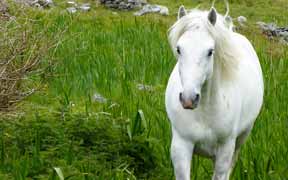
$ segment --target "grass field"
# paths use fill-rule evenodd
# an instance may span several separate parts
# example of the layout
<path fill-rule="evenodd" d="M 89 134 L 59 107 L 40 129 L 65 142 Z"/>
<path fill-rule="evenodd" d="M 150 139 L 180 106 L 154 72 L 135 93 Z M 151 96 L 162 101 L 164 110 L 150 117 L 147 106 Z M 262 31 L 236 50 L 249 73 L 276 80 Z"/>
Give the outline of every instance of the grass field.
<path fill-rule="evenodd" d="M 209 8 L 209 2 L 202 0 L 193 1 L 189 0 L 151 0 L 151 2 L 167 5 L 170 9 L 171 16 L 148 15 L 143 17 L 134 17 L 131 12 L 117 12 L 116 15 L 92 1 L 92 12 L 69 15 L 63 9 L 65 2 L 57 0 L 58 5 L 50 10 L 22 9 L 12 3 L 10 13 L 18 18 L 18 23 L 27 23 L 36 32 L 46 31 L 44 40 L 57 42 L 42 59 L 41 66 L 45 68 L 45 73 L 39 77 L 33 74 L 27 77 L 27 86 L 41 85 L 38 91 L 20 103 L 15 110 L 0 114 L 0 179 L 58 179 L 61 172 L 66 179 L 84 180 L 97 179 L 174 179 L 173 170 L 170 160 L 170 127 L 164 107 L 164 95 L 166 84 L 175 61 L 167 41 L 167 29 L 175 22 L 177 9 L 181 3 L 191 8 L 201 3 L 200 8 Z M 231 0 L 231 14 L 234 18 L 242 14 L 248 18 L 248 26 L 239 31 L 250 39 L 256 50 L 261 62 L 265 84 L 265 96 L 262 111 L 248 140 L 241 150 L 240 157 L 231 179 L 264 180 L 288 180 L 288 70 L 288 46 L 281 45 L 276 41 L 266 39 L 255 25 L 255 21 L 275 22 L 281 25 L 288 25 L 288 0 L 267 1 L 263 0 Z M 195 156 L 193 160 L 192 179 L 202 180 L 209 179 L 214 171 L 210 160 Z M 106 103 L 97 102 L 93 98 L 95 92 L 108 99 Z M 139 90 L 139 84 L 149 85 L 152 89 Z M 225 11 L 220 0 L 217 6 L 220 12 Z"/>

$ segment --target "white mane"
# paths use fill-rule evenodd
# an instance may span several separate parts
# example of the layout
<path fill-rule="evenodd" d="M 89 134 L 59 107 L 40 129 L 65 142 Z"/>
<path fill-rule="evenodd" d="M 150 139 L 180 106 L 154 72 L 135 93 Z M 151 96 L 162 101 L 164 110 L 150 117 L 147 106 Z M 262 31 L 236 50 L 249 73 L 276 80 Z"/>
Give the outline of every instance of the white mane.
<path fill-rule="evenodd" d="M 208 11 L 203 11 L 196 9 L 194 9 L 184 16 L 177 21 L 168 31 L 169 35 L 169 41 L 173 51 L 176 55 L 176 46 L 179 39 L 187 30 L 192 30 L 198 26 L 204 26 L 214 39 L 216 44 L 215 49 L 214 60 L 215 64 L 214 69 L 219 68 L 221 79 L 231 79 L 235 73 L 238 65 L 238 60 L 241 59 L 241 49 L 232 37 L 234 32 L 232 31 L 233 25 L 232 21 L 228 19 L 217 13 L 217 21 L 214 27 L 208 20 Z"/>

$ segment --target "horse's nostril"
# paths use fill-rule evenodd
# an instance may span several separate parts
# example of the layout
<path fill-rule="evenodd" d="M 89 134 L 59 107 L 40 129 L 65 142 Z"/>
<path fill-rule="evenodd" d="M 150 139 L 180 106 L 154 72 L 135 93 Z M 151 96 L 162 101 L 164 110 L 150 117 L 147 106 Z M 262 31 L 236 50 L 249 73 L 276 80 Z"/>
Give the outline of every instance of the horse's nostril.
<path fill-rule="evenodd" d="M 197 93 L 195 97 L 195 102 L 198 102 L 200 97 L 199 93 L 198 95 Z"/>
<path fill-rule="evenodd" d="M 183 98 L 182 93 L 179 93 L 179 99 L 181 103 L 183 100 Z"/>

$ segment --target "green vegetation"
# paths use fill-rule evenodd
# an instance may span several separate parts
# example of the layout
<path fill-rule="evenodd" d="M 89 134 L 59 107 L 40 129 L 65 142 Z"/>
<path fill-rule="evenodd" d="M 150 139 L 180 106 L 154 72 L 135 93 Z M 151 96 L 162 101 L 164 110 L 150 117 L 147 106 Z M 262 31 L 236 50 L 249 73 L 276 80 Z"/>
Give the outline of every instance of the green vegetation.
<path fill-rule="evenodd" d="M 59 0 L 57 6 L 49 10 L 25 9 L 19 11 L 19 6 L 11 4 L 10 13 L 18 18 L 18 23 L 27 23 L 27 18 L 31 19 L 29 23 L 35 32 L 46 32 L 42 42 L 57 42 L 42 59 L 40 66 L 46 70 L 41 76 L 27 75 L 27 82 L 29 86 L 41 84 L 41 89 L 19 104 L 15 110 L 0 114 L 0 179 L 59 179 L 62 173 L 66 179 L 155 179 L 173 179 L 173 170 L 169 155 L 171 132 L 164 105 L 164 94 L 167 81 L 175 61 L 167 41 L 167 30 L 175 20 L 177 9 L 181 3 L 191 8 L 200 3 L 200 8 L 209 8 L 209 3 L 202 1 L 150 0 L 170 7 L 171 16 L 148 15 L 143 17 L 133 17 L 131 12 L 118 12 L 117 16 L 110 11 L 94 4 L 91 12 L 69 15 L 61 8 L 66 5 Z M 248 140 L 241 150 L 240 157 L 231 179 L 284 180 L 288 178 L 288 130 L 288 93 L 288 48 L 264 37 L 255 25 L 256 21 L 276 22 L 281 25 L 288 24 L 287 0 L 256 0 L 233 0 L 231 5 L 231 15 L 235 17 L 242 15 L 246 16 L 249 22 L 247 27 L 240 30 L 254 45 L 261 61 L 265 83 L 265 100 L 262 111 Z M 195 156 L 193 160 L 192 179 L 210 179 L 213 169 L 210 160 Z M 92 99 L 96 92 L 107 98 L 107 103 L 101 103 Z M 152 85 L 153 89 L 144 91 L 137 88 L 138 84 Z M 220 12 L 225 11 L 220 0 L 217 5 Z"/>

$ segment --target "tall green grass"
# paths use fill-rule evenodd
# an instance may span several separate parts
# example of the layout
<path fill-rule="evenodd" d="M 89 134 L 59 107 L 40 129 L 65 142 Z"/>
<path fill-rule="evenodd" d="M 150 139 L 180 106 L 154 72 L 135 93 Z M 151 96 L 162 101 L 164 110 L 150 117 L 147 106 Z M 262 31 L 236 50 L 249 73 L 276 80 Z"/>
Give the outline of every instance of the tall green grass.
<path fill-rule="evenodd" d="M 56 9 L 46 13 L 33 11 L 32 17 L 38 20 L 32 23 L 35 30 L 47 29 L 47 37 L 53 39 L 56 33 L 64 32 L 56 45 L 43 60 L 43 66 L 53 58 L 54 64 L 47 69 L 47 73 L 42 78 L 44 88 L 22 103 L 18 114 L 1 116 L 0 127 L 0 179 L 59 179 L 62 173 L 65 179 L 173 179 L 173 170 L 170 160 L 170 142 L 171 138 L 170 127 L 164 107 L 164 95 L 166 84 L 175 62 L 167 41 L 167 30 L 174 20 L 174 15 L 166 18 L 150 15 L 145 18 L 136 18 L 124 13 L 119 16 L 109 15 L 109 11 L 100 8 L 99 11 L 107 14 L 107 16 L 101 16 L 95 12 L 84 14 L 69 15 Z M 263 108 L 249 139 L 242 149 L 239 160 L 233 173 L 232 179 L 284 180 L 288 178 L 288 135 L 286 130 L 288 126 L 288 96 L 286 92 L 288 88 L 288 57 L 287 48 L 264 38 L 254 25 L 250 23 L 248 28 L 241 30 L 252 42 L 255 47 L 261 62 L 265 83 L 265 95 Z M 209 179 L 213 172 L 212 164 L 209 160 L 195 156 L 192 165 L 192 179 Z M 235 14 L 243 14 L 252 12 L 253 8 L 248 8 L 242 12 L 242 7 L 247 6 L 247 1 L 239 4 L 234 3 Z M 107 98 L 107 103 L 101 103 L 92 99 L 95 92 Z M 281 25 L 287 20 L 280 16 L 267 16 L 263 17 L 270 20 L 277 19 Z M 137 84 L 143 84 L 151 86 L 151 90 L 139 90 Z M 176 1 L 171 5 L 173 12 L 180 2 Z M 282 1 L 277 2 L 275 9 L 281 9 Z M 269 0 L 262 10 L 269 7 Z M 260 15 L 265 12 L 253 12 Z M 167 0 L 162 4 L 170 4 Z M 202 5 L 208 7 L 208 2 Z M 276 12 L 266 12 L 270 15 Z"/>

